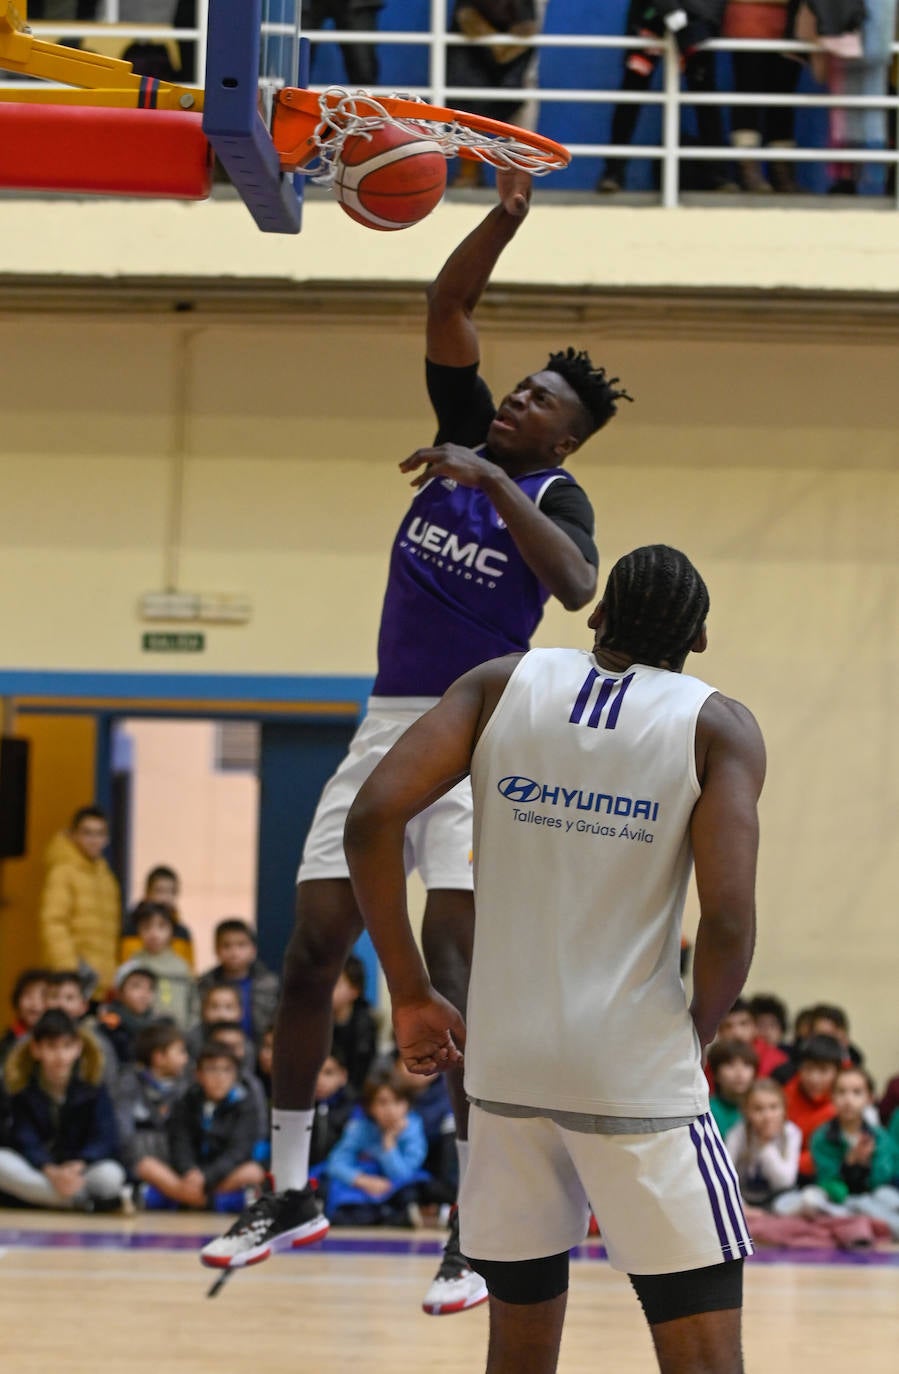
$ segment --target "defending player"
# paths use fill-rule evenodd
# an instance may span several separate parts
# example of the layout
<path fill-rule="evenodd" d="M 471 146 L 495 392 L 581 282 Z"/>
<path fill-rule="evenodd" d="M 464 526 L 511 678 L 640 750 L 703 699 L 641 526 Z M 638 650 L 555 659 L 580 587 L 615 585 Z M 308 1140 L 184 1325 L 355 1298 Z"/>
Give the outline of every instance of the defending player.
<path fill-rule="evenodd" d="M 592 651 L 544 649 L 483 665 L 467 674 L 402 738 L 362 788 L 347 820 L 346 845 L 355 891 L 388 979 L 398 1045 L 410 1070 L 426 1073 L 458 1061 L 466 1029 L 460 1016 L 432 987 L 410 932 L 402 858 L 404 828 L 470 770 L 473 787 L 477 917 L 469 999 L 465 1083 L 471 1104 L 471 1157 L 460 1195 L 461 1247 L 491 1291 L 489 1374 L 551 1374 L 556 1368 L 567 1294 L 569 1249 L 585 1238 L 592 1203 L 612 1265 L 628 1273 L 647 1316 L 663 1374 L 741 1374 L 742 1259 L 752 1251 L 735 1173 L 710 1114 L 700 1054 L 745 982 L 753 950 L 757 811 L 765 764 L 762 737 L 749 711 L 681 671 L 688 652 L 705 650 L 708 594 L 686 556 L 663 545 L 635 550 L 617 563 L 589 624 L 596 634 Z M 702 915 L 695 950 L 693 1004 L 688 1010 L 679 973 L 679 934 L 692 854 Z"/>
<path fill-rule="evenodd" d="M 504 198 L 452 254 L 428 293 L 427 380 L 438 423 L 437 446 L 420 450 L 400 465 L 419 490 L 393 544 L 378 643 L 378 672 L 368 712 L 337 772 L 325 787 L 306 843 L 298 877 L 297 924 L 287 950 L 275 1037 L 272 1158 L 277 1194 L 262 1199 L 241 1216 L 229 1232 L 203 1249 L 203 1262 L 225 1268 L 257 1262 L 276 1249 L 314 1241 L 328 1228 L 308 1184 L 308 1154 L 316 1076 L 331 1044 L 331 991 L 361 926 L 342 849 L 345 818 L 358 789 L 385 752 L 460 673 L 495 656 L 526 648 L 550 594 L 570 610 L 584 606 L 595 592 L 597 561 L 590 501 L 561 464 L 593 433 L 610 420 L 623 393 L 585 354 L 561 353 L 516 385 L 496 408 L 479 373 L 478 336 L 471 316 L 497 261 L 528 212 L 529 180 L 513 174 L 503 183 Z M 470 788 L 465 782 L 420 816 L 406 836 L 406 863 L 419 869 L 427 890 L 422 944 L 435 986 L 460 1009 L 465 1009 L 473 927 Z M 438 1276 L 423 1305 L 434 1315 L 463 1310 L 487 1299 L 483 1281 L 464 1264 L 453 1229 Z M 450 1074 L 459 1143 L 460 1177 L 466 1163 L 467 1107 L 459 1074 Z"/>

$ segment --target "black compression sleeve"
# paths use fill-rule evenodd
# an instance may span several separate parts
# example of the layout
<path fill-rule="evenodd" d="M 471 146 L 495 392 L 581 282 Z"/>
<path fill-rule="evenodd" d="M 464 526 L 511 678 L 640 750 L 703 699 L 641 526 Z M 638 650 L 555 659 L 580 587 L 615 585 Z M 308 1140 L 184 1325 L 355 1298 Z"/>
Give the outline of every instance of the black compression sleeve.
<path fill-rule="evenodd" d="M 540 504 L 541 511 L 556 524 L 572 539 L 587 561 L 595 567 L 599 566 L 599 555 L 594 540 L 594 518 L 591 504 L 584 491 L 575 483 L 560 479 L 548 488 Z"/>
<path fill-rule="evenodd" d="M 664 1274 L 640 1275 L 630 1273 L 629 1277 L 651 1326 L 708 1312 L 741 1309 L 743 1302 L 743 1262 L 741 1258 L 698 1269 Z"/>
<path fill-rule="evenodd" d="M 437 418 L 438 427 L 435 443 L 455 443 L 468 447 L 474 447 L 483 443 L 496 411 L 489 388 L 480 374 L 478 363 L 465 367 L 449 367 L 426 359 L 426 377 L 428 393 Z"/>

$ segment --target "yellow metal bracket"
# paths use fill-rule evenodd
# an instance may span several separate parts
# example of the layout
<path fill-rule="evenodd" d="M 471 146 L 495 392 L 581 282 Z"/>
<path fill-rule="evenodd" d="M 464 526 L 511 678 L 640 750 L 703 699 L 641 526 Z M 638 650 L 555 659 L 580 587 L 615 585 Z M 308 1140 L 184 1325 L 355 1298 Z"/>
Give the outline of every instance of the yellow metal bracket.
<path fill-rule="evenodd" d="M 133 71 L 132 64 L 86 51 L 49 43 L 34 37 L 28 27 L 25 0 L 0 0 L 0 70 L 54 82 L 74 90 L 34 87 L 0 90 L 0 100 L 14 102 L 203 111 L 203 89 L 141 77 Z"/>

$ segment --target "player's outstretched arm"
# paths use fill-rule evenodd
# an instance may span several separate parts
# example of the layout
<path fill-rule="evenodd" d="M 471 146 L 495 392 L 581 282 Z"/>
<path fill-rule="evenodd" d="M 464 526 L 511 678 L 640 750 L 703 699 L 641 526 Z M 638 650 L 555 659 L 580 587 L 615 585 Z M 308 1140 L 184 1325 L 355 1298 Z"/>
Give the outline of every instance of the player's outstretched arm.
<path fill-rule="evenodd" d="M 392 1000 L 399 1045 L 411 1070 L 429 1073 L 459 1060 L 458 1046 L 464 1039 L 464 1026 L 458 1012 L 433 991 L 412 932 L 408 913 L 403 855 L 406 823 L 467 775 L 476 742 L 518 659 L 500 659 L 476 668 L 452 685 L 437 706 L 413 724 L 384 758 L 361 789 L 349 813 L 343 839 L 357 902 L 385 973 Z"/>
<path fill-rule="evenodd" d="M 479 342 L 472 314 L 502 252 L 514 236 L 527 214 L 530 196 L 530 178 L 524 173 L 512 173 L 500 185 L 502 200 L 453 252 L 428 290 L 427 357 L 432 363 L 453 367 L 467 367 L 479 361 Z"/>
<path fill-rule="evenodd" d="M 749 970 L 755 942 L 755 882 L 759 833 L 757 805 L 765 777 L 765 748 L 759 727 L 750 712 L 740 704 L 715 693 L 703 706 L 696 731 L 702 792 L 692 815 L 691 835 L 701 915 L 694 954 L 692 1015 L 703 1047 L 712 1042 L 719 1023 L 742 990 Z"/>

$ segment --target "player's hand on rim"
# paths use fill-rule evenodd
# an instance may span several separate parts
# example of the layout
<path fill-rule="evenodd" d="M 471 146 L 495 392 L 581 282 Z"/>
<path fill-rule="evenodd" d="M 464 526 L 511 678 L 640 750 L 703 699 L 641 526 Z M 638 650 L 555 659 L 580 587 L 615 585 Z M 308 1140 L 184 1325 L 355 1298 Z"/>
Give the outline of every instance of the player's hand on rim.
<path fill-rule="evenodd" d="M 401 471 L 406 473 L 425 468 L 410 484 L 416 488 L 421 488 L 435 477 L 447 477 L 466 487 L 478 487 L 489 472 L 496 470 L 495 465 L 472 450 L 456 444 L 448 443 L 420 449 L 399 464 Z"/>
<path fill-rule="evenodd" d="M 464 1061 L 463 1051 L 466 1034 L 464 1021 L 455 1007 L 431 987 L 425 997 L 406 1003 L 394 1002 L 392 1012 L 396 1044 L 405 1065 L 410 1072 L 423 1075 L 432 1075 L 454 1066 L 461 1066 Z"/>

